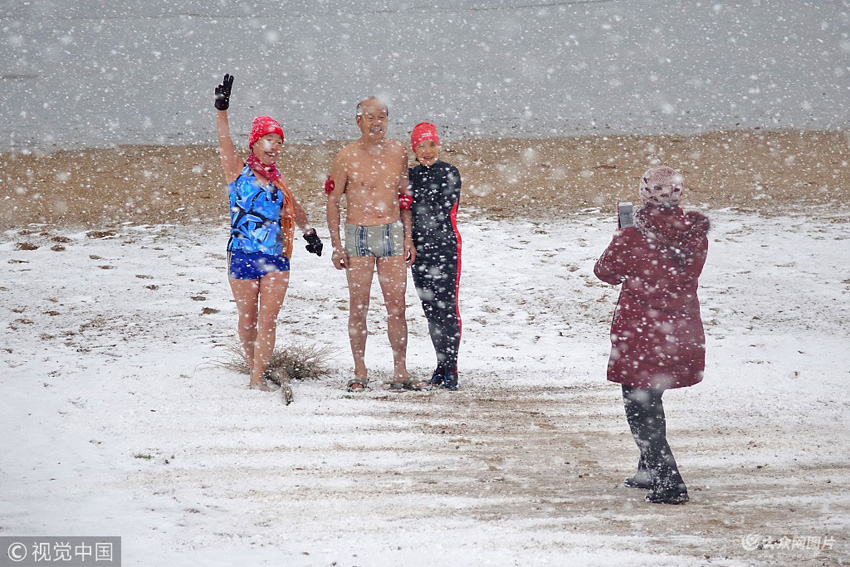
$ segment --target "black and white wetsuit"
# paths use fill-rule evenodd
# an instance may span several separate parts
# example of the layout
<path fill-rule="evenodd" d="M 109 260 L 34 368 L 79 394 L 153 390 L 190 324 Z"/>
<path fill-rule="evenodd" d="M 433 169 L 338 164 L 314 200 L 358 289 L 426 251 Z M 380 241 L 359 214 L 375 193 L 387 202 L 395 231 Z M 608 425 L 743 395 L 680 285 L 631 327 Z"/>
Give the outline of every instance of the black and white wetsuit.
<path fill-rule="evenodd" d="M 414 283 L 429 325 L 429 332 L 437 357 L 437 374 L 447 381 L 453 380 L 456 386 L 458 353 L 461 336 L 461 320 L 458 304 L 458 291 L 461 268 L 461 238 L 457 225 L 457 216 L 461 187 L 461 178 L 457 168 L 439 160 L 431 168 L 420 164 L 409 170 L 410 188 L 413 196 L 412 215 L 412 229 L 417 258 L 412 269 Z"/>

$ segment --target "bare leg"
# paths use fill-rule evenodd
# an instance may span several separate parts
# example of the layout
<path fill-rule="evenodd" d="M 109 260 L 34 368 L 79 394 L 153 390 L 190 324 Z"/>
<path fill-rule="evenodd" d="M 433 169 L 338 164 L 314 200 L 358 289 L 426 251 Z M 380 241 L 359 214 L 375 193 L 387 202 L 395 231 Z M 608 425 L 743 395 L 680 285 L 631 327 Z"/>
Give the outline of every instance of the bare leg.
<path fill-rule="evenodd" d="M 283 303 L 288 286 L 289 278 L 289 272 L 274 272 L 262 277 L 260 281 L 259 306 L 256 339 L 254 345 L 254 355 L 251 380 L 252 384 L 264 384 L 263 375 L 273 354 L 276 340 L 276 320 Z"/>
<path fill-rule="evenodd" d="M 351 348 L 354 361 L 354 372 L 355 378 L 366 380 L 368 373 L 365 361 L 365 354 L 368 331 L 367 326 L 367 317 L 370 300 L 370 292 L 375 266 L 375 259 L 370 257 L 348 257 L 347 274 L 350 300 L 348 329 Z"/>
<path fill-rule="evenodd" d="M 239 339 L 245 353 L 246 360 L 249 366 L 249 371 L 253 376 L 254 346 L 257 334 L 257 315 L 259 299 L 259 279 L 248 280 L 229 278 L 229 281 L 236 305 L 238 314 L 237 331 Z"/>
<path fill-rule="evenodd" d="M 393 355 L 394 371 L 394 380 L 403 380 L 410 377 L 406 367 L 406 356 L 408 337 L 408 329 L 406 319 L 406 311 L 405 296 L 407 281 L 406 263 L 403 257 L 378 258 L 377 265 L 378 279 L 386 306 L 388 318 L 388 336 Z"/>
<path fill-rule="evenodd" d="M 238 334 L 248 362 L 251 376 L 250 385 L 264 385 L 262 376 L 274 351 L 276 327 L 276 319 L 284 299 L 289 279 L 289 272 L 275 272 L 257 280 L 242 280 L 230 278 L 230 283 L 239 315 Z"/>

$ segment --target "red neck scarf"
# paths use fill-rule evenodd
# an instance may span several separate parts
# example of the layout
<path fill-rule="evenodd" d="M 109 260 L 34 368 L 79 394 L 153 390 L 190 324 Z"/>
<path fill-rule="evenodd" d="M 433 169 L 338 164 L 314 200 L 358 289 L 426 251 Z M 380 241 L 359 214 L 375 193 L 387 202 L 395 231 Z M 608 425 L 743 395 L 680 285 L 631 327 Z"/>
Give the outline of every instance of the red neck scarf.
<path fill-rule="evenodd" d="M 278 182 L 281 178 L 280 172 L 274 163 L 270 164 L 265 164 L 259 160 L 256 155 L 252 152 L 248 157 L 245 163 L 249 167 L 257 174 L 261 175 L 273 183 Z"/>

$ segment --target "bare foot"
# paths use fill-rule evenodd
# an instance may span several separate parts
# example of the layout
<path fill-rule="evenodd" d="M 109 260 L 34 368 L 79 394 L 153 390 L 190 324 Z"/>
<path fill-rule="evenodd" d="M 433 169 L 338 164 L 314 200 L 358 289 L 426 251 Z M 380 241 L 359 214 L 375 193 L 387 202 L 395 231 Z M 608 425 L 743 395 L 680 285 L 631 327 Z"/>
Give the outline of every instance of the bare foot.
<path fill-rule="evenodd" d="M 269 392 L 274 391 L 264 380 L 259 382 L 250 382 L 249 389 L 262 391 Z"/>

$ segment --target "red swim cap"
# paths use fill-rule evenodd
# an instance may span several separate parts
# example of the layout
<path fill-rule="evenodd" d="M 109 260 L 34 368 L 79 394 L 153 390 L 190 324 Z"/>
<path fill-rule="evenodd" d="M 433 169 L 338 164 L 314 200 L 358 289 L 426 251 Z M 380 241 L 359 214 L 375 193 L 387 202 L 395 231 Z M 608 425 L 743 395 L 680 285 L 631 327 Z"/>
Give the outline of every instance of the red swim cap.
<path fill-rule="evenodd" d="M 425 122 L 420 122 L 414 128 L 411 137 L 411 144 L 414 152 L 419 143 L 420 143 L 424 140 L 431 139 L 439 146 L 440 143 L 436 128 L 433 124 Z"/>
<path fill-rule="evenodd" d="M 280 135 L 283 140 L 284 138 L 284 133 L 279 123 L 270 117 L 266 116 L 261 116 L 254 119 L 249 137 L 249 150 L 257 140 L 265 135 L 274 133 Z"/>

